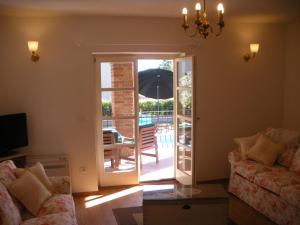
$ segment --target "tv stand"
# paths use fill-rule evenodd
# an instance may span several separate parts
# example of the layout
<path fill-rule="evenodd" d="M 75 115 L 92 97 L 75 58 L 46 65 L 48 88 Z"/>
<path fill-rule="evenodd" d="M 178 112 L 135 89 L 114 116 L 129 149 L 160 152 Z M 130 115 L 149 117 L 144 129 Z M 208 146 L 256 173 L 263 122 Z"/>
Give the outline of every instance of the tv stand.
<path fill-rule="evenodd" d="M 12 160 L 16 166 L 20 168 L 24 168 L 26 165 L 26 158 L 27 154 L 25 153 L 21 153 L 15 152 L 12 154 L 4 156 L 0 156 L 0 162 L 2 162 L 8 160 Z"/>

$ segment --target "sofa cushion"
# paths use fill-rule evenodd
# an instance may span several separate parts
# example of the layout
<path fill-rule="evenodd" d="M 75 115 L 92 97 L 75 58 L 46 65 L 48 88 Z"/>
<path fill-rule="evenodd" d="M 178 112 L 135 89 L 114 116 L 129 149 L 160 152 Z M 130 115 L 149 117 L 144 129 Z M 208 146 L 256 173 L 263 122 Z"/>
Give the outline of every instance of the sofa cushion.
<path fill-rule="evenodd" d="M 42 216 L 50 214 L 65 212 L 67 212 L 74 216 L 75 216 L 75 208 L 73 199 L 71 195 L 63 194 L 55 194 L 43 204 L 38 213 L 38 216 Z"/>
<path fill-rule="evenodd" d="M 279 128 L 278 129 L 274 128 L 268 128 L 265 134 L 272 140 L 277 143 L 284 144 L 284 145 L 289 147 L 293 147 L 298 144 L 298 143 L 300 140 L 300 132 L 296 131 Z"/>
<path fill-rule="evenodd" d="M 254 146 L 251 147 L 247 153 L 247 157 L 256 161 L 264 164 L 270 166 L 274 165 L 273 164 L 276 160 L 279 155 L 283 152 L 285 148 L 284 145 L 274 143 L 273 141 L 263 134 L 261 134 L 258 139 Z"/>
<path fill-rule="evenodd" d="M 280 195 L 281 189 L 286 186 L 297 184 L 300 184 L 300 175 L 299 177 L 297 173 L 291 172 L 283 167 L 272 167 L 272 171 L 263 172 L 256 174 L 254 179 L 254 183 L 278 195 Z"/>
<path fill-rule="evenodd" d="M 19 200 L 24 204 L 24 205 L 32 214 L 37 215 L 38 212 L 42 204 L 49 198 L 50 198 L 51 194 L 47 189 L 31 172 L 27 171 L 19 178 L 10 185 L 9 189 L 12 194 Z"/>
<path fill-rule="evenodd" d="M 277 163 L 288 168 L 291 166 L 293 159 L 297 149 L 295 148 L 288 148 L 281 154 L 280 154 L 277 160 Z"/>
<path fill-rule="evenodd" d="M 234 166 L 234 171 L 237 173 L 250 181 L 253 181 L 256 174 L 262 172 L 270 171 L 272 170 L 271 167 L 267 166 L 264 165 L 251 160 L 242 160 L 240 161 L 235 163 Z"/>
<path fill-rule="evenodd" d="M 10 160 L 6 160 L 8 161 L 1 162 L 0 165 L 0 182 L 6 186 L 8 188 L 9 185 L 17 179 L 13 172 L 16 167 L 12 161 Z"/>
<path fill-rule="evenodd" d="M 16 168 L 15 164 L 10 160 L 6 160 L 8 161 L 1 162 L 0 165 L 0 182 L 5 185 L 6 189 L 7 188 L 17 179 L 14 173 L 14 171 Z M 13 196 L 11 196 L 15 205 L 17 206 L 20 211 L 24 208 L 22 204 Z"/>
<path fill-rule="evenodd" d="M 255 144 L 257 140 L 260 135 L 258 132 L 257 134 L 256 134 L 252 136 L 246 137 L 234 138 L 234 142 L 238 145 L 241 153 L 241 157 L 243 160 L 247 159 L 247 155 L 246 155 L 250 148 Z"/>
<path fill-rule="evenodd" d="M 71 216 L 70 214 L 66 213 L 56 213 L 58 214 L 53 214 L 35 218 L 24 221 L 21 225 L 77 225 L 76 219 Z"/>
<path fill-rule="evenodd" d="M 7 225 L 18 225 L 20 224 L 22 220 L 21 219 L 20 213 L 18 209 L 13 202 L 5 186 L 1 183 L 0 184 L 0 224 Z"/>
<path fill-rule="evenodd" d="M 290 204 L 298 208 L 299 208 L 299 212 L 300 210 L 300 184 L 296 184 L 298 185 L 294 185 L 283 187 L 281 190 L 280 197 L 285 200 Z"/>
<path fill-rule="evenodd" d="M 68 176 L 57 176 L 53 177 L 49 177 L 49 179 L 52 185 L 54 193 L 59 194 L 70 194 L 72 193 L 71 188 L 70 181 L 70 177 Z"/>
<path fill-rule="evenodd" d="M 51 192 L 53 192 L 53 188 L 51 183 L 47 175 L 43 166 L 40 162 L 37 162 L 36 164 L 31 167 L 27 168 L 28 169 L 20 168 L 16 168 L 14 171 L 15 175 L 18 177 L 22 176 L 26 171 L 30 171 L 33 174 L 38 178 L 40 182 L 42 182 L 47 189 Z"/>
<path fill-rule="evenodd" d="M 292 171 L 294 171 L 300 173 L 300 149 L 299 147 L 293 158 L 291 165 L 289 169 Z"/>

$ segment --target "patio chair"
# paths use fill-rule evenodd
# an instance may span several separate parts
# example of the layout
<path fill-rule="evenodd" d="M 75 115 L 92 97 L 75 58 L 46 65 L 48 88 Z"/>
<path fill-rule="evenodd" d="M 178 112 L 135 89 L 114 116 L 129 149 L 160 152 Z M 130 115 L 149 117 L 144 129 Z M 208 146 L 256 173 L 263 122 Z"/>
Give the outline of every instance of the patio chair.
<path fill-rule="evenodd" d="M 109 159 L 111 162 L 111 167 L 113 168 L 117 168 L 119 163 L 118 160 L 119 162 L 118 156 L 117 158 L 118 149 L 104 149 L 104 159 Z M 113 133 L 109 132 L 103 132 L 103 145 L 107 145 L 114 144 L 115 142 L 115 137 Z"/>
<path fill-rule="evenodd" d="M 157 140 L 155 134 L 157 129 L 155 125 L 151 126 L 145 127 L 143 127 L 139 129 L 139 139 L 140 157 L 140 162 L 142 167 L 142 155 L 144 155 L 157 158 L 156 159 L 156 164 L 159 163 L 158 152 Z M 152 150 L 150 149 L 154 149 L 154 153 L 144 152 L 150 150 Z"/>
<path fill-rule="evenodd" d="M 142 167 L 142 155 L 144 155 L 157 158 L 156 159 L 156 163 L 159 163 L 158 152 L 157 140 L 155 134 L 157 130 L 156 126 L 154 125 L 143 125 L 145 126 L 139 128 L 139 143 L 138 143 L 140 151 L 139 158 L 140 156 L 140 167 Z M 134 149 L 130 148 L 126 147 L 128 148 L 122 148 L 121 151 L 120 155 L 120 159 L 126 159 L 124 160 L 134 161 L 134 158 L 131 157 L 134 156 Z M 128 141 L 133 140 L 132 138 L 123 137 L 123 141 Z M 155 153 L 149 153 L 148 150 L 150 150 L 153 149 Z"/>

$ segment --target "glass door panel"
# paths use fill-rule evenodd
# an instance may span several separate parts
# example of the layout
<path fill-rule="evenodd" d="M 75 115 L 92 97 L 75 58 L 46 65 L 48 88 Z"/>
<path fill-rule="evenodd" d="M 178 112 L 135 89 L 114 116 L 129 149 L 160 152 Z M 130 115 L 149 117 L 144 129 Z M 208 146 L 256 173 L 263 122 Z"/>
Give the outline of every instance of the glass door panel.
<path fill-rule="evenodd" d="M 193 80 L 192 73 L 192 61 L 188 60 L 180 60 L 182 61 L 177 61 L 177 86 L 180 87 L 192 87 L 192 78 Z"/>
<path fill-rule="evenodd" d="M 189 176 L 191 176 L 192 171 L 191 150 L 188 148 L 183 147 L 181 146 L 177 146 L 177 153 L 178 151 L 177 160 L 177 168 L 181 171 Z"/>
<path fill-rule="evenodd" d="M 189 87 L 188 89 L 182 89 L 178 90 L 177 97 L 178 95 L 177 102 L 177 114 L 179 115 L 191 117 L 192 111 L 192 91 Z"/>
<path fill-rule="evenodd" d="M 135 83 L 136 83 L 136 59 L 120 60 L 119 61 L 116 55 L 114 60 L 108 61 L 98 60 L 97 63 L 100 67 L 98 76 L 100 81 L 100 92 L 98 96 L 100 96 L 100 124 L 99 128 L 100 134 L 100 139 L 99 143 L 100 147 L 100 155 L 99 159 L 100 173 L 99 177 L 101 186 L 125 185 L 138 183 L 138 177 L 137 144 L 135 140 L 137 136 L 137 116 L 136 103 L 137 95 Z"/>
<path fill-rule="evenodd" d="M 132 117 L 135 115 L 134 108 L 135 110 L 134 103 L 134 91 L 132 90 L 124 90 L 120 91 L 114 90 L 116 91 L 102 91 L 102 116 L 105 117 Z"/>
<path fill-rule="evenodd" d="M 192 147 L 192 123 L 188 121 L 182 119 L 178 119 L 177 122 L 177 131 L 178 129 L 177 136 L 177 142 L 183 145 L 185 145 L 189 147 Z"/>
<path fill-rule="evenodd" d="M 176 127 L 175 133 L 176 133 L 175 147 L 176 155 L 176 179 L 181 183 L 187 185 L 192 185 L 194 181 L 193 175 L 194 177 L 193 169 L 194 165 L 193 158 L 194 157 L 193 150 L 193 87 L 193 57 L 182 58 L 176 59 L 176 77 L 175 75 L 176 82 L 174 82 L 176 85 Z"/>
<path fill-rule="evenodd" d="M 133 88 L 134 86 L 134 62 L 101 62 L 100 67 L 101 72 L 102 76 L 105 79 L 101 79 L 101 88 Z"/>

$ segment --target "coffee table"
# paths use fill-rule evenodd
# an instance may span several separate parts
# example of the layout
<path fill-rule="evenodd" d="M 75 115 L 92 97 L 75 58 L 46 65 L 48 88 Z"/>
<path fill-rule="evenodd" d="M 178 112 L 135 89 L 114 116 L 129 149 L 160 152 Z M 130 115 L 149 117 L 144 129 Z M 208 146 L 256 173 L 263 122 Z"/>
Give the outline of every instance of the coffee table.
<path fill-rule="evenodd" d="M 221 184 L 204 184 L 202 185 L 193 186 L 171 185 L 154 185 L 144 186 L 143 201 L 143 225 L 200 225 L 224 225 L 228 224 L 228 196 Z"/>

